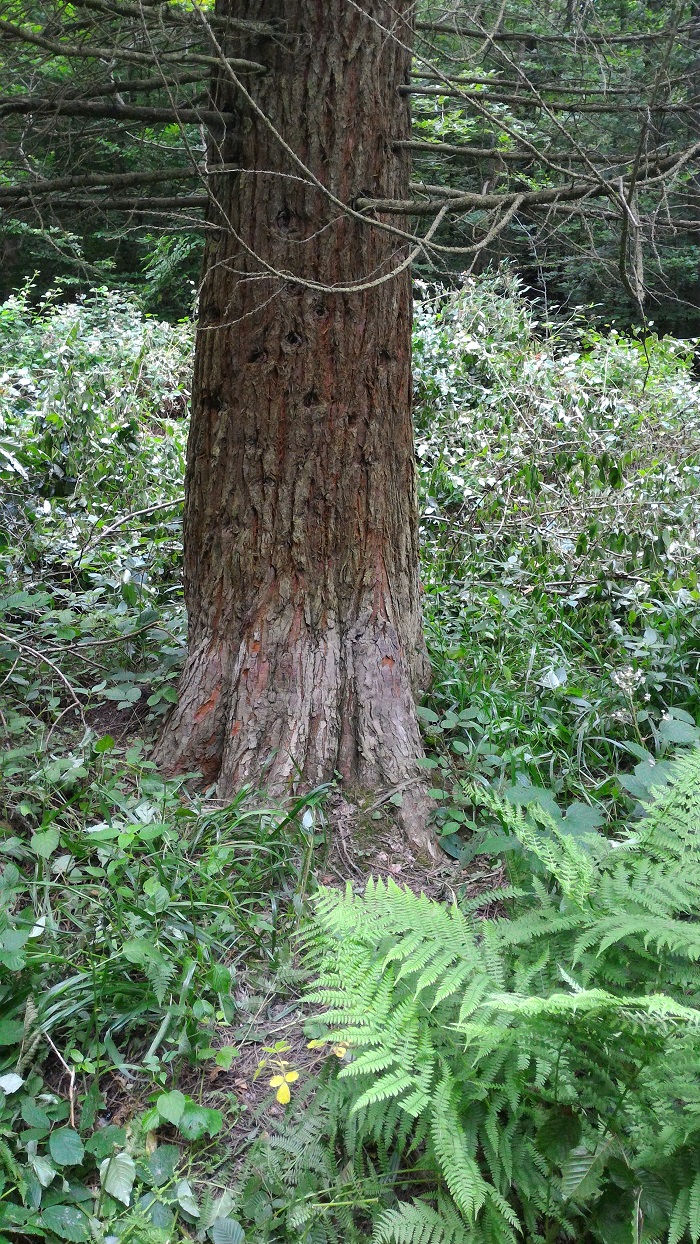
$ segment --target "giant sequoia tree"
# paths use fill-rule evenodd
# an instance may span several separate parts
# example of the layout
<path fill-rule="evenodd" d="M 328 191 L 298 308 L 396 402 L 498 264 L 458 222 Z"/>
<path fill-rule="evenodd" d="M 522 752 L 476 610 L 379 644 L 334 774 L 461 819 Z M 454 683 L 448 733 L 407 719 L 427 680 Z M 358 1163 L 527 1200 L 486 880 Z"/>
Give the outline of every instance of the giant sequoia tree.
<path fill-rule="evenodd" d="M 159 760 L 168 770 L 197 769 L 225 795 L 262 772 L 274 790 L 317 781 L 339 771 L 350 785 L 402 789 L 405 826 L 421 839 L 425 812 L 416 770 L 420 744 L 414 704 L 428 674 L 420 618 L 410 405 L 410 263 L 447 272 L 507 253 L 524 254 L 539 270 L 568 253 L 586 257 L 608 280 L 613 273 L 640 320 L 663 282 L 664 262 L 697 233 L 697 15 L 685 2 L 628 13 L 610 0 L 592 10 L 569 3 L 537 16 L 486 4 L 416 5 L 412 0 L 217 0 L 213 9 L 151 0 L 5 0 L 0 32 L 6 94 L 0 98 L 0 207 L 18 228 L 33 229 L 59 247 L 98 218 L 121 237 L 200 223 L 206 234 L 185 512 L 185 582 L 191 641 L 177 707 L 159 744 Z"/>
<path fill-rule="evenodd" d="M 225 141 L 212 151 L 212 212 L 201 297 L 185 519 L 185 589 L 190 625 L 190 650 L 177 707 L 159 748 L 160 759 L 171 769 L 197 767 L 226 794 L 267 766 L 267 780 L 277 789 L 296 779 L 313 784 L 339 770 L 348 782 L 367 787 L 412 783 L 420 744 L 413 696 L 425 683 L 427 664 L 421 630 L 410 394 L 411 293 L 406 239 L 376 219 L 346 209 L 360 197 L 406 199 L 409 188 L 408 152 L 394 143 L 409 138 L 409 103 L 397 88 L 409 82 L 411 0 L 362 6 L 343 0 L 287 0 L 284 4 L 254 1 L 235 5 L 237 16 L 262 23 L 283 16 L 291 37 L 251 36 L 241 51 L 271 69 L 253 98 L 232 71 L 217 81 L 217 106 L 236 118 Z"/>

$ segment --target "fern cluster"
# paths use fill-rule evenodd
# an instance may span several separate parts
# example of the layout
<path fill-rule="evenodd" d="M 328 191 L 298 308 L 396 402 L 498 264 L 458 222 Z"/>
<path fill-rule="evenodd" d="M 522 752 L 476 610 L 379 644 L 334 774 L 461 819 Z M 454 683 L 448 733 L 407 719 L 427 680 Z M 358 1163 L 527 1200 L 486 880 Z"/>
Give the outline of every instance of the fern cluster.
<path fill-rule="evenodd" d="M 472 792 L 518 849 L 516 885 L 501 894 L 502 917 L 484 922 L 455 904 L 449 908 L 390 883 L 371 882 L 363 895 L 322 891 L 305 942 L 317 983 L 313 996 L 333 1037 L 349 1045 L 350 1059 L 329 1083 L 323 1102 L 327 1147 L 342 1155 L 354 1180 L 374 1181 L 375 1198 L 362 1212 L 372 1222 L 359 1237 L 380 1244 L 516 1244 L 516 1240 L 677 1244 L 700 1236 L 700 751 L 677 762 L 672 784 L 656 796 L 644 819 L 620 841 L 568 834 L 537 806 L 517 809 L 491 792 Z M 332 1238 L 299 1230 L 298 1239 Z"/>

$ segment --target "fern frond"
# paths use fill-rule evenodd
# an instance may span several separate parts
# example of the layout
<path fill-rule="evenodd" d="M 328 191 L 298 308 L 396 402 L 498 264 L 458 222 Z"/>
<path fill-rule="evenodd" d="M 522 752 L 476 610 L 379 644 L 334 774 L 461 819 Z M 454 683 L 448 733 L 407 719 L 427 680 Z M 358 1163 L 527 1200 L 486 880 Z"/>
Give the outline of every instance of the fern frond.
<path fill-rule="evenodd" d="M 512 834 L 525 848 L 533 853 L 564 892 L 580 904 L 585 901 L 594 883 L 594 866 L 590 856 L 571 835 L 562 831 L 551 815 L 534 802 L 525 812 L 522 807 L 512 805 L 492 791 L 471 786 L 467 792 L 474 803 L 485 808 L 498 817 L 505 829 Z"/>
<path fill-rule="evenodd" d="M 678 1244 L 682 1239 L 689 1224 L 689 1203 L 690 1191 L 688 1187 L 683 1187 L 679 1193 L 676 1199 L 670 1221 L 668 1233 L 668 1244 Z"/>
<path fill-rule="evenodd" d="M 433 1179 L 433 1196 L 381 1210 L 375 1220 L 374 1244 L 515 1244 L 518 1234 L 539 1239 L 544 1218 L 550 1218 L 556 1237 L 600 1244 L 605 1237 L 588 1198 L 607 1204 L 626 1194 L 618 1178 L 623 1153 L 629 1187 L 642 1187 L 649 1240 L 700 1243 L 700 1035 L 700 750 L 679 762 L 671 787 L 657 795 L 644 821 L 622 842 L 598 845 L 589 854 L 536 804 L 525 811 L 483 791 L 473 795 L 524 846 L 516 867 L 531 869 L 523 888 L 506 889 L 509 915 L 479 922 L 469 914 L 484 902 L 446 907 L 388 882 L 369 882 L 364 894 L 322 892 L 304 944 L 316 974 L 313 998 L 327 1008 L 321 1019 L 352 1045 L 350 1062 L 337 1070 L 328 1088 L 328 1132 L 384 1190 L 396 1190 L 418 1165 L 421 1179 Z M 321 1155 L 309 1149 L 309 1166 L 318 1167 Z"/>
<path fill-rule="evenodd" d="M 401 1204 L 398 1209 L 389 1209 L 382 1212 L 376 1220 L 371 1244 L 462 1244 L 465 1238 L 466 1226 L 463 1220 L 451 1221 L 421 1201 Z"/>
<path fill-rule="evenodd" d="M 688 751 L 673 762 L 670 782 L 667 787 L 652 792 L 652 803 L 634 834 L 636 852 L 667 863 L 683 860 L 687 863 L 693 857 L 700 858 L 700 747 Z"/>
<path fill-rule="evenodd" d="M 470 1224 L 474 1222 L 488 1195 L 488 1186 L 482 1176 L 474 1155 L 467 1149 L 465 1132 L 453 1104 L 454 1085 L 450 1076 L 445 1075 L 435 1091 L 431 1129 L 431 1137 L 442 1175 L 458 1208 Z"/>

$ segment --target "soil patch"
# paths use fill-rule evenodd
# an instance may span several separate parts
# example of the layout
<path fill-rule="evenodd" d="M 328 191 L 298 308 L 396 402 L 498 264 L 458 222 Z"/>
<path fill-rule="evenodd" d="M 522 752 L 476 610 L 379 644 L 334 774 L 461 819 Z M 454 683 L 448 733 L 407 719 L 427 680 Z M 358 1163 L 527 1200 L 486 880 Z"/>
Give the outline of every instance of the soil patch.
<path fill-rule="evenodd" d="M 440 901 L 451 901 L 460 895 L 471 900 L 505 884 L 505 875 L 502 865 L 490 868 L 472 863 L 465 868 L 444 854 L 440 860 L 427 862 L 416 854 L 395 820 L 389 805 L 372 806 L 369 811 L 350 803 L 342 794 L 335 792 L 328 798 L 327 814 L 330 831 L 330 842 L 326 863 L 316 871 L 316 878 L 323 885 L 336 886 L 351 881 L 354 892 L 362 892 L 370 878 L 392 879 L 396 884 Z M 487 902 L 479 914 L 488 917 L 496 914 L 496 906 Z"/>

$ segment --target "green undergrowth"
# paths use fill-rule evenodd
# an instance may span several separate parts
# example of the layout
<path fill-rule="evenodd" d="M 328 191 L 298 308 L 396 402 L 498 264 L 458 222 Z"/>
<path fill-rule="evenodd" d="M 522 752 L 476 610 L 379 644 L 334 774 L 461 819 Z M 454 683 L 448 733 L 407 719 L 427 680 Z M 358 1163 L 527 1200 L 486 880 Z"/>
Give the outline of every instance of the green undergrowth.
<path fill-rule="evenodd" d="M 319 845 L 316 813 L 322 790 L 284 809 L 263 806 L 261 796 L 244 789 L 232 805 L 220 807 L 188 797 L 183 781 L 162 781 L 138 743 L 121 749 L 106 735 L 57 760 L 45 757 L 41 740 L 5 752 L 1 763 L 7 816 L 0 852 L 0 1238 L 104 1239 L 171 1240 L 178 1220 L 216 1244 L 241 1237 L 230 1218 L 231 1200 L 224 1187 L 215 1198 L 205 1172 L 214 1138 L 234 1125 L 242 1107 L 231 1092 L 205 1090 L 209 1071 L 229 1072 L 250 1026 L 248 995 L 253 974 L 273 980 L 288 960 L 287 940 L 302 908 L 313 856 Z M 126 1125 L 110 1123 L 113 1096 L 128 1102 Z M 165 1145 L 153 1143 L 164 1127 L 177 1135 Z"/>
<path fill-rule="evenodd" d="M 4 732 L 16 739 L 66 716 L 110 721 L 110 711 L 131 709 L 137 720 L 161 716 L 176 697 L 175 684 L 183 654 L 184 626 L 180 584 L 182 483 L 187 420 L 192 335 L 190 325 L 171 326 L 144 318 L 126 297 L 103 290 L 75 304 L 30 304 L 31 286 L 0 307 L 0 660 L 2 664 Z"/>
<path fill-rule="evenodd" d="M 264 793 L 244 789 L 228 807 L 190 793 L 190 775 L 164 782 L 149 759 L 149 743 L 175 695 L 186 633 L 180 583 L 180 515 L 192 339 L 191 326 L 165 324 L 143 317 L 128 298 L 101 290 L 76 304 L 32 303 L 30 286 L 0 309 L 0 570 L 0 731 L 0 1106 L 0 1240 L 127 1240 L 147 1244 L 191 1237 L 237 1244 L 242 1232 L 231 1216 L 230 1180 L 213 1174 L 236 1146 L 227 1139 L 246 1111 L 227 1080 L 247 1043 L 265 1041 L 264 1020 L 255 1021 L 273 987 L 281 998 L 289 958 L 288 937 L 302 910 L 314 855 L 324 841 L 320 791 L 283 808 L 267 804 Z"/>
<path fill-rule="evenodd" d="M 270 997 L 299 1024 L 299 968 L 289 942 L 315 896 L 314 869 L 326 852 L 322 791 L 280 809 L 250 789 L 225 808 L 186 778 L 164 782 L 149 759 L 150 744 L 176 692 L 186 637 L 181 592 L 181 505 L 193 330 L 144 317 L 129 298 L 102 290 L 72 304 L 33 301 L 30 286 L 0 307 L 0 1242 L 175 1244 L 195 1238 L 219 1244 L 353 1244 L 435 1244 L 441 1240 L 694 1244 L 700 1236 L 700 1182 L 695 1155 L 695 844 L 686 819 L 696 815 L 700 645 L 697 570 L 700 391 L 691 374 L 688 343 L 597 334 L 586 322 L 539 323 L 506 273 L 469 283 L 457 294 L 419 290 L 415 351 L 425 617 L 436 680 L 420 709 L 443 849 L 465 868 L 454 873 L 455 909 L 376 886 L 362 896 L 325 895 L 316 907 L 313 968 L 330 1015 L 307 1020 L 307 1053 L 265 1028 Z M 686 749 L 682 857 L 642 838 L 651 792 L 670 783 L 677 751 Z M 243 1062 L 280 1114 L 260 1123 L 230 1086 Z M 482 865 L 504 882 L 494 895 L 468 900 L 464 885 Z M 437 999 L 441 981 L 463 969 L 460 989 Z"/>
<path fill-rule="evenodd" d="M 698 575 L 700 500 L 700 387 L 691 374 L 693 342 L 603 334 L 584 321 L 542 323 L 522 297 L 517 283 L 506 274 L 473 281 L 451 296 L 423 288 L 416 319 L 417 442 L 424 556 L 424 606 L 436 681 L 422 713 L 438 790 L 454 775 L 550 793 L 561 807 L 584 804 L 603 819 L 617 818 L 650 784 L 651 770 L 674 746 L 699 741 L 700 597 Z M 442 817 L 450 824 L 459 812 L 445 801 Z"/>
<path fill-rule="evenodd" d="M 700 835 L 700 750 L 694 749 L 672 767 L 669 784 L 648 802 L 645 815 L 611 838 L 592 828 L 583 836 L 570 834 L 541 807 L 516 808 L 493 792 L 473 787 L 472 798 L 493 824 L 493 851 L 504 863 L 504 885 L 470 902 L 437 903 L 393 883 L 369 882 L 365 893 L 322 891 L 302 941 L 316 984 L 309 1000 L 324 1009 L 313 1021 L 317 1044 L 333 1045 L 337 1054 L 311 1107 L 253 1147 L 235 1208 L 251 1239 L 269 1244 L 305 1240 L 320 1244 L 506 1244 L 564 1244 L 679 1244 L 700 1237 L 699 1109 L 700 1105 Z M 492 903 L 491 919 L 478 910 Z"/>

